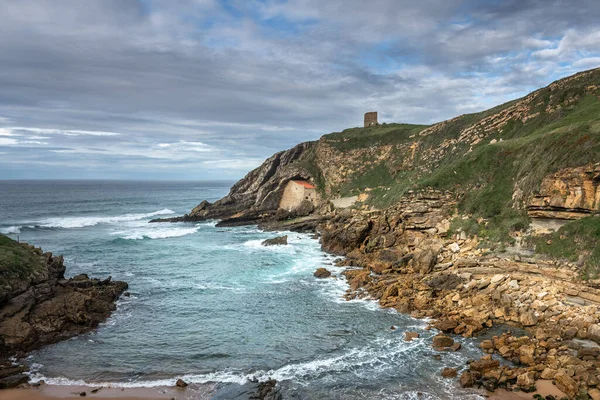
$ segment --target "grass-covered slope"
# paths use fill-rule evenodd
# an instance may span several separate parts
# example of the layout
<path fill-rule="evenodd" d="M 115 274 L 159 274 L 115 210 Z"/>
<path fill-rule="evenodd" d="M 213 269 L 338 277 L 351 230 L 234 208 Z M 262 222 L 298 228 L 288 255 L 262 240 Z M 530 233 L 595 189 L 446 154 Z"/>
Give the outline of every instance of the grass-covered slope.
<path fill-rule="evenodd" d="M 570 222 L 563 226 L 557 231 L 553 233 L 534 238 L 534 242 L 538 253 L 545 254 L 555 258 L 561 258 L 581 262 L 582 266 L 582 277 L 596 279 L 600 277 L 600 217 L 595 216 L 585 218 Z"/>
<path fill-rule="evenodd" d="M 509 231 L 526 227 L 529 223 L 524 209 L 528 198 L 537 191 L 543 178 L 561 169 L 580 166 L 600 161 L 600 69 L 594 69 L 560 80 L 527 96 L 479 113 L 464 115 L 431 126 L 404 124 L 387 124 L 366 128 L 354 128 L 323 136 L 312 153 L 298 162 L 311 171 L 323 193 L 329 197 L 348 196 L 368 192 L 370 204 L 380 208 L 394 204 L 410 190 L 429 188 L 452 191 L 459 196 L 459 212 L 487 220 L 481 231 L 495 240 L 507 240 Z"/>
<path fill-rule="evenodd" d="M 3 235 L 0 235 L 0 286 L 4 282 L 10 279 L 27 277 L 44 268 L 43 258 L 27 245 L 19 243 Z"/>

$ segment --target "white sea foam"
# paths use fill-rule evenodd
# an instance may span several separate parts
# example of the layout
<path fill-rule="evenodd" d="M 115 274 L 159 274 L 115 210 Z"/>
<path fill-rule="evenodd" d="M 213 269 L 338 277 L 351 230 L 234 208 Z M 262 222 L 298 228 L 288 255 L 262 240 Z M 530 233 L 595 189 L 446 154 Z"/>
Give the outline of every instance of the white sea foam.
<path fill-rule="evenodd" d="M 163 209 L 161 210 L 149 213 L 127 214 L 116 216 L 96 216 L 74 217 L 61 217 L 49 218 L 39 222 L 39 226 L 47 228 L 79 228 L 93 226 L 101 224 L 110 224 L 134 221 L 146 219 L 156 216 L 173 214 L 175 211 L 168 209 Z"/>
<path fill-rule="evenodd" d="M 195 233 L 199 230 L 199 227 L 175 227 L 161 226 L 159 227 L 151 227 L 131 230 L 129 231 L 122 231 L 111 233 L 125 239 L 131 240 L 152 239 L 161 239 L 184 236 Z"/>
<path fill-rule="evenodd" d="M 0 228 L 0 233 L 5 234 L 17 234 L 21 233 L 21 227 L 19 226 L 8 226 L 10 227 Z"/>

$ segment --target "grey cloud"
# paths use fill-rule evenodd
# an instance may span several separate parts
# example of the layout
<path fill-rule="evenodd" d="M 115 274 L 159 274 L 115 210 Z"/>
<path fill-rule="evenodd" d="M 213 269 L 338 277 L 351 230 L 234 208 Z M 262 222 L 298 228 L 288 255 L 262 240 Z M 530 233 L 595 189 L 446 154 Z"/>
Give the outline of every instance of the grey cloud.
<path fill-rule="evenodd" d="M 112 176 L 137 177 L 168 176 L 167 169 L 177 170 L 175 177 L 239 177 L 273 152 L 345 127 L 359 125 L 364 111 L 377 108 L 387 120 L 428 123 L 490 107 L 523 94 L 554 79 L 598 64 L 600 11 L 593 1 L 510 1 L 500 2 L 454 1 L 380 1 L 300 0 L 256 2 L 234 1 L 241 18 L 227 12 L 217 1 L 203 1 L 67 0 L 26 0 L 0 3 L 0 150 L 0 179 L 9 168 L 28 165 L 38 177 L 65 176 L 66 167 L 96 177 L 101 169 Z M 188 176 L 180 175 L 183 167 L 189 168 Z"/>

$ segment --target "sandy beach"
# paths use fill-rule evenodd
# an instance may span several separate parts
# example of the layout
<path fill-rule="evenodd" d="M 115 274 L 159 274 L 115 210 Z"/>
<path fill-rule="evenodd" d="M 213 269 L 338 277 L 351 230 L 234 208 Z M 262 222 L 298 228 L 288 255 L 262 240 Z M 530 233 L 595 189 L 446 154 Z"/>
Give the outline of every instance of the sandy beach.
<path fill-rule="evenodd" d="M 199 399 L 204 398 L 202 389 L 195 389 L 187 388 L 183 389 L 170 387 L 138 388 L 119 388 L 76 386 L 42 385 L 38 387 L 34 387 L 0 390 L 0 400 L 40 400 L 85 398 L 100 399 L 141 400 L 149 399 L 156 400 L 169 400 L 174 399 L 178 400 Z"/>
<path fill-rule="evenodd" d="M 534 394 L 539 394 L 543 396 L 552 395 L 556 398 L 560 399 L 567 396 L 555 386 L 553 385 L 552 381 L 548 380 L 537 380 L 536 385 L 537 391 L 529 393 L 521 392 L 511 392 L 504 390 L 498 390 L 489 396 L 489 400 L 531 400 Z"/>

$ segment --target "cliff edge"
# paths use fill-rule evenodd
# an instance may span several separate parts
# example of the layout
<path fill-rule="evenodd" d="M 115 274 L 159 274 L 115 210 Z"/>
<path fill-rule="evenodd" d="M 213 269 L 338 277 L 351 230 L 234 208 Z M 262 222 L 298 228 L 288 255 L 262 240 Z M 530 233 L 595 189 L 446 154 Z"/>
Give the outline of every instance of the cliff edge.
<path fill-rule="evenodd" d="M 93 330 L 111 314 L 116 308 L 115 302 L 127 288 L 127 282 L 112 281 L 110 277 L 103 280 L 89 278 L 87 275 L 79 275 L 69 279 L 64 278 L 65 268 L 62 256 L 57 256 L 25 243 L 20 243 L 0 234 L 0 389 L 14 386 L 27 381 L 27 376 L 23 374 L 28 368 L 8 362 L 8 357 L 16 356 L 20 357 L 35 349 Z"/>

